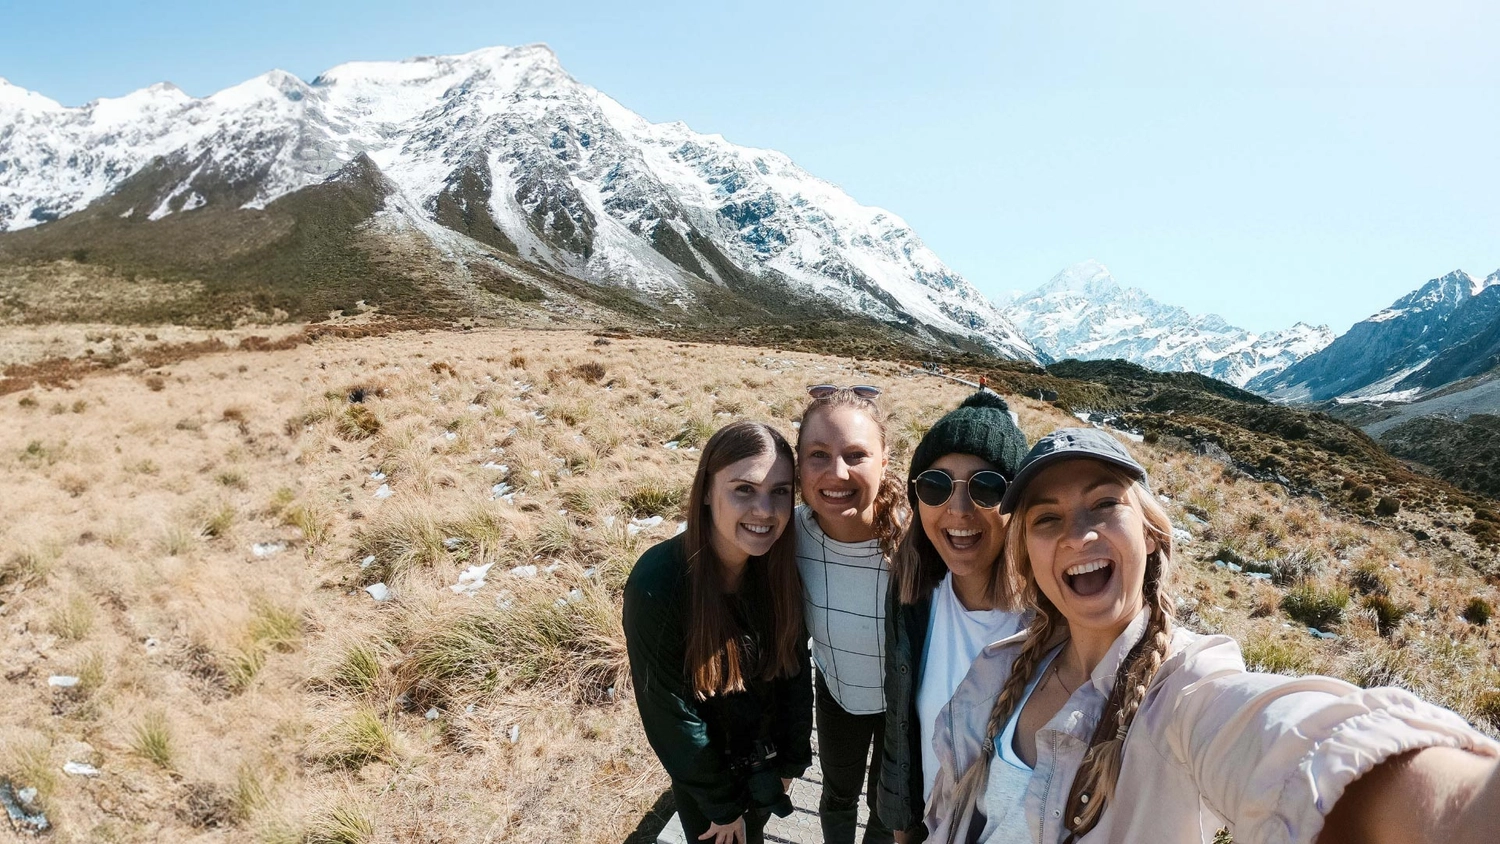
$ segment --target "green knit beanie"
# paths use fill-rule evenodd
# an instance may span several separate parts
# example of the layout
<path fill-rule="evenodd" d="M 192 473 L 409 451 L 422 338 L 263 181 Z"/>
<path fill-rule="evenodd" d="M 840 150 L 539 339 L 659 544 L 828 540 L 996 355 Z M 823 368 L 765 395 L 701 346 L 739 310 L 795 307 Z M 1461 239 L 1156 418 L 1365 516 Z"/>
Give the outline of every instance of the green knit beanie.
<path fill-rule="evenodd" d="M 914 509 L 917 505 L 914 488 L 910 481 L 944 455 L 955 453 L 975 455 L 991 463 L 1008 479 L 1014 479 L 1028 450 L 1025 437 L 1012 417 L 1007 403 L 996 393 L 982 389 L 966 398 L 958 408 L 946 414 L 930 428 L 913 453 L 908 474 L 908 497 Z"/>

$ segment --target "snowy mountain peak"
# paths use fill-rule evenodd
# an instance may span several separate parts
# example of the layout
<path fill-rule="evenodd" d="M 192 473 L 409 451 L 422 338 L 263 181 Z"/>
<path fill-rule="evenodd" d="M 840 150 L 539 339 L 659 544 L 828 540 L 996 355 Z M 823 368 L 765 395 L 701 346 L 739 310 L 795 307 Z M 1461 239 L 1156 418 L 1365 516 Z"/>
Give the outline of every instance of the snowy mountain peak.
<path fill-rule="evenodd" d="M 1118 292 L 1121 288 L 1103 264 L 1093 259 L 1088 259 L 1064 269 L 1036 291 L 1034 295 L 1044 296 L 1057 293 L 1075 293 L 1089 295 L 1110 295 Z"/>
<path fill-rule="evenodd" d="M 13 84 L 0 76 L 0 110 L 49 111 L 60 111 L 65 108 L 57 102 L 40 94 Z"/>
<path fill-rule="evenodd" d="M 1033 292 L 1015 297 L 1004 312 L 1043 351 L 1055 358 L 1103 359 L 1120 358 L 1160 371 L 1195 371 L 1242 387 L 1252 379 L 1281 370 L 1333 341 L 1329 328 L 1300 323 L 1286 330 L 1258 335 L 1231 325 L 1216 314 L 1193 315 L 1181 308 L 1160 303 L 1138 288 L 1122 288 L 1101 263 L 1090 260 L 1071 266 Z"/>
<path fill-rule="evenodd" d="M 653 124 L 569 76 L 549 47 L 539 44 L 401 61 L 342 63 L 308 82 L 275 70 L 198 100 L 161 85 L 78 109 L 59 109 L 0 138 L 0 232 L 42 225 L 82 210 L 158 159 L 179 182 L 164 186 L 141 217 L 143 226 L 230 201 L 240 208 L 266 208 L 280 196 L 319 184 L 362 155 L 388 184 L 381 225 L 417 230 L 449 255 L 505 251 L 545 268 L 600 285 L 623 287 L 664 307 L 685 307 L 708 285 L 775 299 L 778 307 L 812 297 L 942 343 L 976 343 L 1002 355 L 1038 360 L 1036 349 L 968 281 L 947 267 L 896 214 L 860 204 L 837 187 L 806 172 L 781 153 L 745 148 L 678 123 Z"/>

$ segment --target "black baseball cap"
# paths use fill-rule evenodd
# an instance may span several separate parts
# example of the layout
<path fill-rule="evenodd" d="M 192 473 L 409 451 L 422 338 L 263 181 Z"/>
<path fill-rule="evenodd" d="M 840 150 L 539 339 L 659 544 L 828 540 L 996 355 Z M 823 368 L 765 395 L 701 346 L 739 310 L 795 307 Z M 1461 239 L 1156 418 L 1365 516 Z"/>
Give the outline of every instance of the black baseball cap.
<path fill-rule="evenodd" d="M 1113 465 L 1125 470 L 1143 484 L 1147 483 L 1147 472 L 1114 436 L 1102 430 L 1093 428 L 1063 428 L 1051 432 L 1036 443 L 1022 461 L 1018 472 L 1007 488 L 1000 506 L 1001 514 L 1011 513 L 1018 505 L 1026 487 L 1041 471 L 1058 462 L 1071 459 L 1093 459 Z"/>

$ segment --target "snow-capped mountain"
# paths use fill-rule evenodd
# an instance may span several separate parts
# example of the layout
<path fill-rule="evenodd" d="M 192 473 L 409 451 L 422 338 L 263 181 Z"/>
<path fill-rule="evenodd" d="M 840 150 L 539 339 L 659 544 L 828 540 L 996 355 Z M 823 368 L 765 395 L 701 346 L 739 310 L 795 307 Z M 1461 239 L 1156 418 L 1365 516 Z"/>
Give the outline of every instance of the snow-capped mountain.
<path fill-rule="evenodd" d="M 168 165 L 180 178 L 117 216 L 149 223 L 213 206 L 262 210 L 277 199 L 325 181 L 364 154 L 393 189 L 375 226 L 419 231 L 446 252 L 506 251 L 530 263 L 592 283 L 620 287 L 660 308 L 689 303 L 706 284 L 732 291 L 754 283 L 823 301 L 945 342 L 968 341 L 1013 358 L 1039 358 L 1022 334 L 962 276 L 947 267 L 897 215 L 858 203 L 837 187 L 809 174 L 779 152 L 741 147 L 677 123 L 653 124 L 567 74 L 547 47 L 537 45 L 393 62 L 356 62 L 338 66 L 307 82 L 277 70 L 207 97 L 194 99 L 167 83 L 72 109 L 0 80 L 0 233 L 41 226 L 88 208 L 147 167 Z"/>
<path fill-rule="evenodd" d="M 1356 325 L 1325 348 L 1281 372 L 1252 383 L 1249 387 L 1283 401 L 1319 401 L 1335 398 L 1408 400 L 1455 380 L 1484 372 L 1500 364 L 1500 270 L 1481 280 L 1459 269 L 1427 283 Z"/>
<path fill-rule="evenodd" d="M 1332 333 L 1326 326 L 1313 327 L 1299 322 L 1290 329 L 1258 335 L 1231 325 L 1215 314 L 1195 316 L 1181 308 L 1160 303 L 1138 288 L 1121 287 L 1102 264 L 1091 260 L 1067 268 L 1037 290 L 1013 298 L 1004 312 L 1045 354 L 1057 359 L 1074 358 L 1085 360 L 1123 359 L 1158 371 L 1194 371 L 1242 387 L 1260 375 L 1280 371 L 1334 341 Z"/>

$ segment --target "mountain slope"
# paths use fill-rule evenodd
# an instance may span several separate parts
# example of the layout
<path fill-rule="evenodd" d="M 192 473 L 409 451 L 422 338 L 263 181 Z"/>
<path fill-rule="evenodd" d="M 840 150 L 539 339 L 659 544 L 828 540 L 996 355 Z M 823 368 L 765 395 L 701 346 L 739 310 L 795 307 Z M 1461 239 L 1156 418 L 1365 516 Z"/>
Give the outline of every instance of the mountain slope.
<path fill-rule="evenodd" d="M 152 224 L 213 209 L 268 210 L 279 199 L 325 182 L 363 154 L 392 188 L 365 228 L 370 232 L 414 234 L 454 266 L 486 261 L 618 289 L 672 321 L 710 316 L 717 307 L 794 317 L 829 307 L 874 319 L 923 343 L 980 347 L 1005 356 L 1036 360 L 1040 356 L 1015 327 L 966 280 L 946 266 L 898 216 L 859 203 L 774 151 L 744 148 L 677 124 L 652 124 L 567 74 L 547 47 L 532 46 L 395 62 L 358 62 L 337 66 L 308 83 L 277 70 L 200 100 L 164 85 L 71 109 L 0 81 L 0 121 L 12 127 L 0 135 L 0 232 L 0 255 L 27 251 L 8 247 L 22 230 L 48 228 L 102 201 L 121 219 Z M 107 199 L 133 177 L 152 167 L 178 176 L 125 206 Z M 181 260 L 152 267 L 156 273 L 181 270 Z"/>
<path fill-rule="evenodd" d="M 1500 270 L 1481 281 L 1458 269 L 1426 284 L 1355 326 L 1321 351 L 1276 374 L 1252 381 L 1250 388 L 1284 401 L 1321 401 L 1337 397 L 1409 399 L 1422 392 L 1480 372 L 1494 365 L 1488 360 L 1500 351 L 1500 300 Z"/>
<path fill-rule="evenodd" d="M 1300 323 L 1283 331 L 1259 335 L 1231 326 L 1215 314 L 1195 316 L 1178 307 L 1164 305 L 1137 288 L 1121 288 L 1104 266 L 1092 260 L 1067 268 L 1037 290 L 1014 299 L 1004 312 L 1043 352 L 1056 359 L 1073 358 L 1084 360 L 1121 359 L 1160 371 L 1183 371 L 1200 373 L 1242 387 L 1255 378 L 1281 370 L 1331 342 L 1334 336 L 1325 326 L 1316 328 Z"/>

